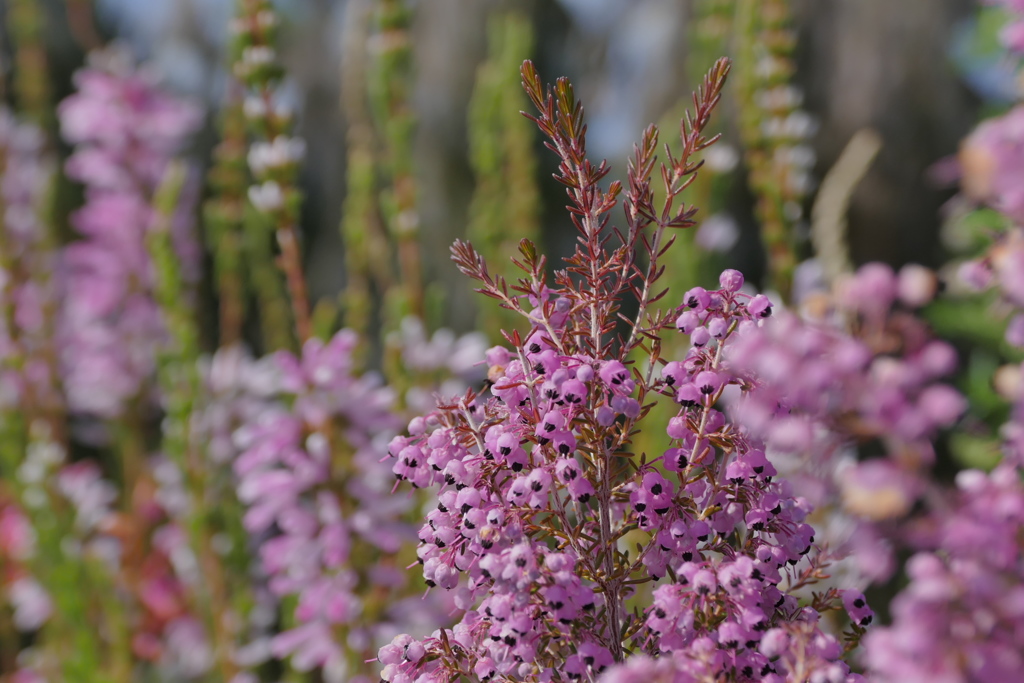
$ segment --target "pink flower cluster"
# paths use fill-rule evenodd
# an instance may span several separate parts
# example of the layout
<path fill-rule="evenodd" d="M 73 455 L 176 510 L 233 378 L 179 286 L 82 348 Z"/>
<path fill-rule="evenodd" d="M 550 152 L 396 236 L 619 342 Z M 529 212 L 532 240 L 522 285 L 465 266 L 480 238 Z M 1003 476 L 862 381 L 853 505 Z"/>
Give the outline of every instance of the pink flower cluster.
<path fill-rule="evenodd" d="M 997 291 L 1003 304 L 1004 313 L 1007 309 L 1013 314 L 1008 323 L 1005 336 L 1007 342 L 1018 347 L 1024 347 L 1024 269 L 1024 228 L 1015 225 L 1002 235 L 994 243 L 981 257 L 962 263 L 959 272 L 959 278 L 969 287 L 978 291 L 993 289 Z"/>
<path fill-rule="evenodd" d="M 962 185 L 966 194 L 973 199 L 988 204 L 1008 217 L 1018 225 L 1024 223 L 1024 192 L 1021 181 L 1024 176 L 1024 107 L 1016 106 L 1003 115 L 985 120 L 962 142 L 959 157 L 962 174 Z"/>
<path fill-rule="evenodd" d="M 839 290 L 835 318 L 852 326 L 852 336 L 836 324 L 810 322 L 788 312 L 769 325 L 751 329 L 734 344 L 730 359 L 754 375 L 759 386 L 735 404 L 735 414 L 748 432 L 764 440 L 774 455 L 796 457 L 799 469 L 812 478 L 832 474 L 838 456 L 855 443 L 880 439 L 895 474 L 902 470 L 914 475 L 934 460 L 932 440 L 940 429 L 952 426 L 966 407 L 963 396 L 939 380 L 953 372 L 957 360 L 955 350 L 947 343 L 934 339 L 922 321 L 895 307 L 900 298 L 900 282 L 893 270 L 884 264 L 868 264 L 843 283 Z M 879 518 L 905 513 L 916 496 L 909 489 L 897 506 Z"/>
<path fill-rule="evenodd" d="M 345 647 L 370 648 L 380 624 L 365 624 L 362 585 L 394 588 L 404 584 L 403 575 L 378 559 L 393 554 L 414 537 L 414 529 L 400 520 L 414 501 L 390 495 L 393 479 L 381 460 L 399 423 L 393 411 L 394 395 L 375 375 L 356 376 L 352 353 L 358 340 L 351 331 L 342 331 L 326 344 L 314 338 L 305 344 L 300 358 L 283 351 L 259 363 L 271 365 L 262 409 L 251 411 L 233 438 L 240 452 L 234 462 L 239 498 L 247 507 L 243 524 L 260 544 L 259 557 L 274 596 L 296 598 L 295 627 L 272 638 L 271 653 L 280 658 L 289 657 L 298 671 L 322 667 L 328 680 L 346 680 Z M 348 644 L 339 643 L 337 635 L 342 625 L 349 631 Z"/>
<path fill-rule="evenodd" d="M 0 196 L 3 202 L 2 233 L 2 263 L 6 268 L 0 266 L 0 308 L 11 310 L 14 329 L 8 329 L 6 315 L 0 321 L 0 359 L 9 359 L 15 354 L 23 356 L 24 368 L 16 375 L 5 362 L 0 373 L 0 405 L 2 409 L 24 407 L 28 398 L 26 390 L 30 388 L 33 402 L 55 402 L 57 397 L 40 395 L 56 385 L 52 371 L 41 357 L 47 344 L 45 324 L 46 309 L 55 303 L 54 284 L 50 275 L 54 270 L 54 256 L 47 242 L 46 227 L 39 218 L 39 206 L 53 175 L 52 161 L 44 151 L 44 135 L 34 126 L 18 122 L 6 108 L 0 108 L 0 156 L 3 172 L 0 181 Z"/>
<path fill-rule="evenodd" d="M 923 551 L 911 558 L 906 566 L 911 584 L 892 601 L 893 625 L 873 630 L 865 639 L 865 660 L 873 680 L 883 683 L 930 683 L 936 681 L 1018 681 L 1024 668 L 1024 486 L 1021 469 L 1004 463 L 989 474 L 971 469 L 957 474 L 957 492 L 953 506 L 933 514 L 922 534 Z"/>
<path fill-rule="evenodd" d="M 192 678 L 208 670 L 212 662 L 204 628 L 192 612 L 188 594 L 198 580 L 194 570 L 184 570 L 196 564 L 180 524 L 180 475 L 170 462 L 157 458 L 149 459 L 132 492 L 130 512 L 117 510 L 118 488 L 104 476 L 96 460 L 81 460 L 67 464 L 60 447 L 32 447 L 17 473 L 25 507 L 34 514 L 54 517 L 45 533 L 58 535 L 61 551 L 87 560 L 96 568 L 97 584 L 117 587 L 112 609 L 129 611 L 134 616 L 130 645 L 133 656 L 152 663 L 172 677 L 180 672 Z M 8 589 L 8 597 L 15 610 L 16 624 L 25 630 L 39 630 L 51 617 L 62 587 L 49 583 L 45 589 L 30 575 L 21 575 Z M 15 558 L 22 562 L 35 553 L 33 532 L 18 529 L 20 514 L 7 507 L 0 522 L 0 553 L 6 537 L 16 549 L 5 562 Z M 67 614 L 56 614 L 66 620 Z"/>
<path fill-rule="evenodd" d="M 672 680 L 785 680 L 797 670 L 784 645 L 766 644 L 800 633 L 808 633 L 801 667 L 824 671 L 827 681 L 858 680 L 840 660 L 842 645 L 818 629 L 816 609 L 802 608 L 787 589 L 814 574 L 813 530 L 804 520 L 809 507 L 782 481 L 756 441 L 749 440 L 717 407 L 725 390 L 748 385 L 722 358 L 737 329 L 754 326 L 772 312 L 768 299 L 741 294 L 742 275 L 726 270 L 719 291 L 691 290 L 684 298 L 677 325 L 692 338 L 686 358 L 663 365 L 658 379 L 613 357 L 595 358 L 578 344 L 579 319 L 572 291 L 559 297 L 544 289 L 532 295 L 534 328 L 519 348 L 493 348 L 487 355 L 493 384 L 489 396 L 470 393 L 409 424 L 410 437 L 395 437 L 390 448 L 395 476 L 418 487 L 438 487 L 439 502 L 420 531 L 419 557 L 427 584 L 453 591 L 464 616 L 456 626 L 419 641 L 403 634 L 379 651 L 383 679 L 392 683 L 445 681 L 457 675 L 486 680 L 505 676 L 527 681 L 592 680 L 607 672 L 608 680 L 629 680 L 614 664 L 623 659 L 623 641 L 635 651 L 672 661 Z M 681 405 L 666 430 L 671 442 L 662 454 L 649 460 L 625 453 L 632 425 L 643 421 L 646 392 L 664 393 Z M 639 618 L 628 617 L 627 600 L 656 581 L 652 603 Z M 637 549 L 612 551 L 638 532 Z M 859 620 L 870 616 L 862 602 Z"/>
<path fill-rule="evenodd" d="M 760 638 L 758 650 L 765 663 L 761 671 L 743 675 L 735 680 L 771 683 L 808 680 L 825 683 L 840 683 L 846 681 L 863 681 L 863 676 L 849 674 L 847 666 L 837 661 L 843 646 L 836 638 L 821 631 L 819 625 L 820 616 L 814 609 L 806 608 L 795 618 L 765 632 Z M 610 669 L 600 679 L 601 683 L 688 683 L 700 681 L 716 680 L 714 667 L 701 666 L 701 662 L 681 661 L 677 658 L 637 655 Z M 870 621 L 871 614 L 860 594 L 851 592 L 848 597 L 844 596 L 844 603 L 849 602 L 850 613 L 858 615 L 861 621 Z M 714 643 L 704 641 L 703 648 L 708 656 L 716 650 Z M 854 606 L 859 600 L 861 607 Z"/>
<path fill-rule="evenodd" d="M 940 430 L 954 425 L 966 407 L 966 400 L 954 389 L 939 380 L 955 371 L 957 356 L 950 344 L 934 339 L 923 322 L 909 312 L 923 302 L 912 266 L 897 275 L 885 264 L 868 264 L 839 284 L 830 317 L 816 323 L 787 312 L 768 325 L 748 329 L 731 349 L 730 358 L 757 386 L 733 404 L 733 414 L 749 435 L 765 440 L 771 458 L 794 487 L 817 508 L 830 508 L 835 534 L 825 528 L 823 539 L 840 555 L 853 554 L 854 567 L 861 580 L 875 581 L 889 579 L 895 567 L 890 547 L 877 523 L 904 518 L 924 491 L 934 459 L 933 440 Z M 868 452 L 868 459 L 858 461 L 857 447 L 873 442 L 881 452 Z"/>
<path fill-rule="evenodd" d="M 66 279 L 61 324 L 63 374 L 70 410 L 110 419 L 121 415 L 127 403 L 144 396 L 156 365 L 152 348 L 164 338 L 160 315 L 152 298 L 152 270 L 144 239 L 154 217 L 152 199 L 170 160 L 202 122 L 200 112 L 190 104 L 157 90 L 151 77 L 127 65 L 119 54 L 98 55 L 96 65 L 76 73 L 77 92 L 63 101 L 59 109 L 62 134 L 76 149 L 66 164 L 67 175 L 86 186 L 86 204 L 72 216 L 72 223 L 82 238 L 64 250 L 62 268 Z M 178 250 L 187 273 L 196 256 L 189 252 L 186 218 L 179 228 Z M 182 208 L 182 219 L 188 215 L 187 203 Z"/>
<path fill-rule="evenodd" d="M 52 614 L 53 602 L 45 590 L 31 574 L 28 564 L 37 551 L 35 533 L 30 521 L 17 506 L 7 501 L 0 501 L 0 562 L 4 568 L 0 576 L 0 589 L 12 611 L 12 622 L 19 632 L 31 632 L 37 630 Z"/>
<path fill-rule="evenodd" d="M 196 678 L 210 670 L 214 662 L 208 635 L 202 622 L 193 611 L 196 586 L 202 579 L 197 572 L 197 560 L 188 544 L 184 522 L 182 475 L 171 461 L 157 456 L 148 459 L 131 496 L 131 508 L 126 513 L 115 509 L 119 491 L 103 474 L 96 461 L 84 460 L 65 465 L 56 474 L 57 490 L 75 513 L 75 530 L 64 539 L 92 561 L 101 561 L 111 585 L 116 586 L 122 606 L 134 616 L 130 643 L 132 654 L 141 661 L 150 662 L 169 678 Z"/>

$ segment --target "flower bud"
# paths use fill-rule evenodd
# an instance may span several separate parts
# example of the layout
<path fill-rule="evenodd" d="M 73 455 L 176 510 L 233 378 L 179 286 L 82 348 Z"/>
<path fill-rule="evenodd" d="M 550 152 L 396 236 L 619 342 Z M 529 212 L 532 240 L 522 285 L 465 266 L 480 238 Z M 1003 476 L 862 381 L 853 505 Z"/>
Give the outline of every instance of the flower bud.
<path fill-rule="evenodd" d="M 739 271 L 732 269 L 727 269 L 720 274 L 720 285 L 725 291 L 732 292 L 738 292 L 744 283 L 744 277 Z"/>

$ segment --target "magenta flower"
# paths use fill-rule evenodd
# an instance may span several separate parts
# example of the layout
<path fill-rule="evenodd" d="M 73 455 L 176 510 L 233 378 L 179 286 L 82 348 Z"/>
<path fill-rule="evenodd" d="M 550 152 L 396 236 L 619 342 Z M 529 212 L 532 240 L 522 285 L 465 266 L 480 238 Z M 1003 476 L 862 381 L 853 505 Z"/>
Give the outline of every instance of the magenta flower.
<path fill-rule="evenodd" d="M 954 507 L 933 513 L 935 526 L 921 551 L 906 564 L 910 583 L 892 602 L 893 625 L 873 630 L 865 639 L 865 662 L 873 680 L 881 682 L 970 681 L 1016 680 L 1024 666 L 1024 539 L 1024 491 L 1019 468 L 1004 463 L 990 474 L 970 470 L 959 473 Z"/>
<path fill-rule="evenodd" d="M 242 422 L 233 437 L 238 498 L 246 507 L 243 523 L 258 547 L 258 560 L 274 598 L 294 604 L 293 627 L 269 638 L 270 655 L 289 661 L 296 671 L 319 670 L 327 681 L 349 680 L 354 672 L 348 669 L 352 652 L 372 652 L 381 631 L 392 633 L 400 626 L 442 614 L 451 607 L 434 599 L 376 616 L 368 614 L 366 584 L 394 597 L 406 587 L 406 576 L 386 569 L 393 556 L 416 537 L 415 529 L 404 520 L 414 500 L 390 495 L 395 481 L 385 458 L 388 441 L 400 424 L 394 412 L 395 393 L 372 374 L 359 374 L 353 356 L 358 339 L 345 329 L 325 343 L 315 338 L 306 342 L 299 357 L 283 351 L 251 365 L 244 359 L 233 370 L 231 357 L 216 358 L 214 364 L 223 383 L 220 392 Z M 404 456 L 410 467 L 418 467 L 423 453 L 411 447 Z M 455 505 L 470 507 L 476 502 L 465 495 Z M 348 643 L 339 643 L 336 636 L 343 628 L 349 635 Z"/>
<path fill-rule="evenodd" d="M 650 209 L 643 170 L 652 168 L 639 148 L 631 171 L 624 245 L 612 251 L 594 228 L 614 202 L 595 183 L 607 169 L 584 162 L 584 142 L 568 84 L 559 83 L 559 100 L 544 95 L 528 63 L 522 73 L 541 116 L 536 120 L 561 156 L 560 176 L 567 185 L 580 238 L 576 253 L 567 260 L 578 279 L 560 273 L 556 290 L 545 284 L 543 260 L 528 243 L 522 246 L 524 277 L 514 300 L 468 244 L 456 243 L 452 255 L 462 271 L 484 284 L 481 291 L 524 315 L 531 325 L 528 333 L 510 335 L 511 346 L 487 352 L 491 390 L 442 400 L 435 411 L 410 423 L 409 435 L 393 438 L 388 452 L 397 479 L 438 491 L 438 506 L 426 514 L 417 554 L 424 580 L 434 589 L 452 592 L 461 620 L 420 640 L 403 633 L 378 652 L 382 678 L 390 683 L 423 683 L 474 677 L 481 680 L 561 681 L 630 680 L 636 668 L 672 681 L 796 679 L 812 671 L 824 681 L 853 681 L 839 641 L 820 630 L 816 608 L 802 607 L 790 587 L 814 582 L 821 562 L 807 518 L 810 508 L 777 473 L 757 437 L 746 433 L 721 410 L 725 391 L 750 392 L 751 378 L 730 362 L 737 337 L 754 334 L 771 312 L 770 301 L 742 293 L 743 275 L 726 270 L 719 290 L 690 289 L 676 309 L 632 322 L 649 339 L 669 334 L 672 322 L 692 343 L 681 357 L 649 358 L 649 367 L 632 363 L 629 340 L 608 340 L 621 294 L 649 292 L 656 272 L 624 266 L 637 246 L 639 231 L 672 213 Z M 656 428 L 670 437 L 663 452 L 631 454 L 629 437 L 646 423 L 644 407 L 655 393 L 677 403 L 676 416 Z M 761 639 L 775 628 L 799 645 L 799 655 L 761 652 Z M 659 222 L 646 243 L 658 244 L 665 227 Z M 823 603 L 838 606 L 842 596 L 832 591 Z M 683 142 L 700 148 L 699 129 Z M 559 105 L 573 112 L 553 118 Z M 627 651 L 644 657 L 635 666 Z M 647 604 L 630 615 L 630 605 Z"/>
<path fill-rule="evenodd" d="M 44 134 L 34 126 L 18 122 L 6 108 L 0 108 L 0 153 L 4 158 L 3 176 L 0 180 L 0 196 L 3 202 L 0 247 L 9 270 L 0 269 L 0 308 L 12 315 L 9 321 L 6 314 L 0 322 L 0 366 L 0 410 L 18 409 L 30 415 L 41 408 L 48 411 L 60 406 L 62 399 L 57 395 L 55 369 L 47 359 L 54 340 L 48 338 L 47 316 L 52 314 L 60 287 L 55 277 L 55 254 L 48 248 L 47 229 L 40 217 L 40 207 L 51 182 L 55 164 L 44 148 Z"/>
<path fill-rule="evenodd" d="M 170 161 L 201 123 L 201 115 L 194 106 L 161 92 L 147 73 L 131 69 L 120 54 L 97 54 L 93 66 L 76 74 L 77 92 L 60 104 L 59 112 L 63 135 L 76 148 L 66 165 L 68 176 L 86 185 L 86 204 L 72 216 L 72 223 L 83 238 L 67 247 L 62 256 L 67 294 L 62 303 L 60 331 L 64 380 L 70 410 L 109 419 L 120 416 L 130 401 L 146 397 L 156 364 L 152 349 L 164 341 L 164 329 L 152 295 L 152 269 L 145 245 L 145 235 L 153 219 L 152 198 Z M 175 236 L 186 274 L 195 275 L 195 254 L 188 235 L 188 201 L 183 202 Z"/>
<path fill-rule="evenodd" d="M 962 170 L 962 185 L 966 194 L 973 199 L 987 203 L 1019 224 L 1024 221 L 1024 192 L 1019 181 L 1024 169 L 1024 107 L 1017 106 L 1002 116 L 983 121 L 962 144 L 960 159 Z"/>

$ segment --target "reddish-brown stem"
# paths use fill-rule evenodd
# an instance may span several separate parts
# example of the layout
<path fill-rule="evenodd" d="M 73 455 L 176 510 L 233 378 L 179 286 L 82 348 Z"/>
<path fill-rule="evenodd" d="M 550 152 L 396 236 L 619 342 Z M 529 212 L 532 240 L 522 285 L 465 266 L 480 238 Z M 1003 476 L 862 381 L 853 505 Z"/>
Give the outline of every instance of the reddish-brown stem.
<path fill-rule="evenodd" d="M 281 253 L 279 260 L 279 265 L 285 275 L 294 314 L 297 333 L 301 344 L 312 337 L 312 327 L 307 288 L 302 268 L 301 256 L 296 237 L 297 230 L 293 224 L 285 224 L 278 228 L 276 234 Z"/>

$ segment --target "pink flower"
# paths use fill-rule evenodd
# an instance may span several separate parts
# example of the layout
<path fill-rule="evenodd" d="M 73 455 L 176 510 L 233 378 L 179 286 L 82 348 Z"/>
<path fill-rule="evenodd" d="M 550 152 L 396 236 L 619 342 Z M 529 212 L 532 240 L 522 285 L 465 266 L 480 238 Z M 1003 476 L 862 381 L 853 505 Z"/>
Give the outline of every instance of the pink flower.
<path fill-rule="evenodd" d="M 144 239 L 153 219 L 152 198 L 170 160 L 202 122 L 198 108 L 163 93 L 146 76 L 126 68 L 123 62 L 108 60 L 107 66 L 87 69 L 76 74 L 77 91 L 58 107 L 63 134 L 76 147 L 66 166 L 68 175 L 86 186 L 86 205 L 72 215 L 72 223 L 83 239 L 68 246 L 63 253 L 67 294 L 61 305 L 60 337 L 69 407 L 72 411 L 107 418 L 118 417 L 130 401 L 145 398 L 156 364 L 151 350 L 163 342 L 165 333 L 152 294 L 152 270 Z M 186 221 L 175 220 L 175 244 L 182 257 L 193 253 Z M 187 193 L 182 198 L 180 215 L 189 214 Z M 195 268 L 185 263 L 183 271 L 194 276 Z"/>

